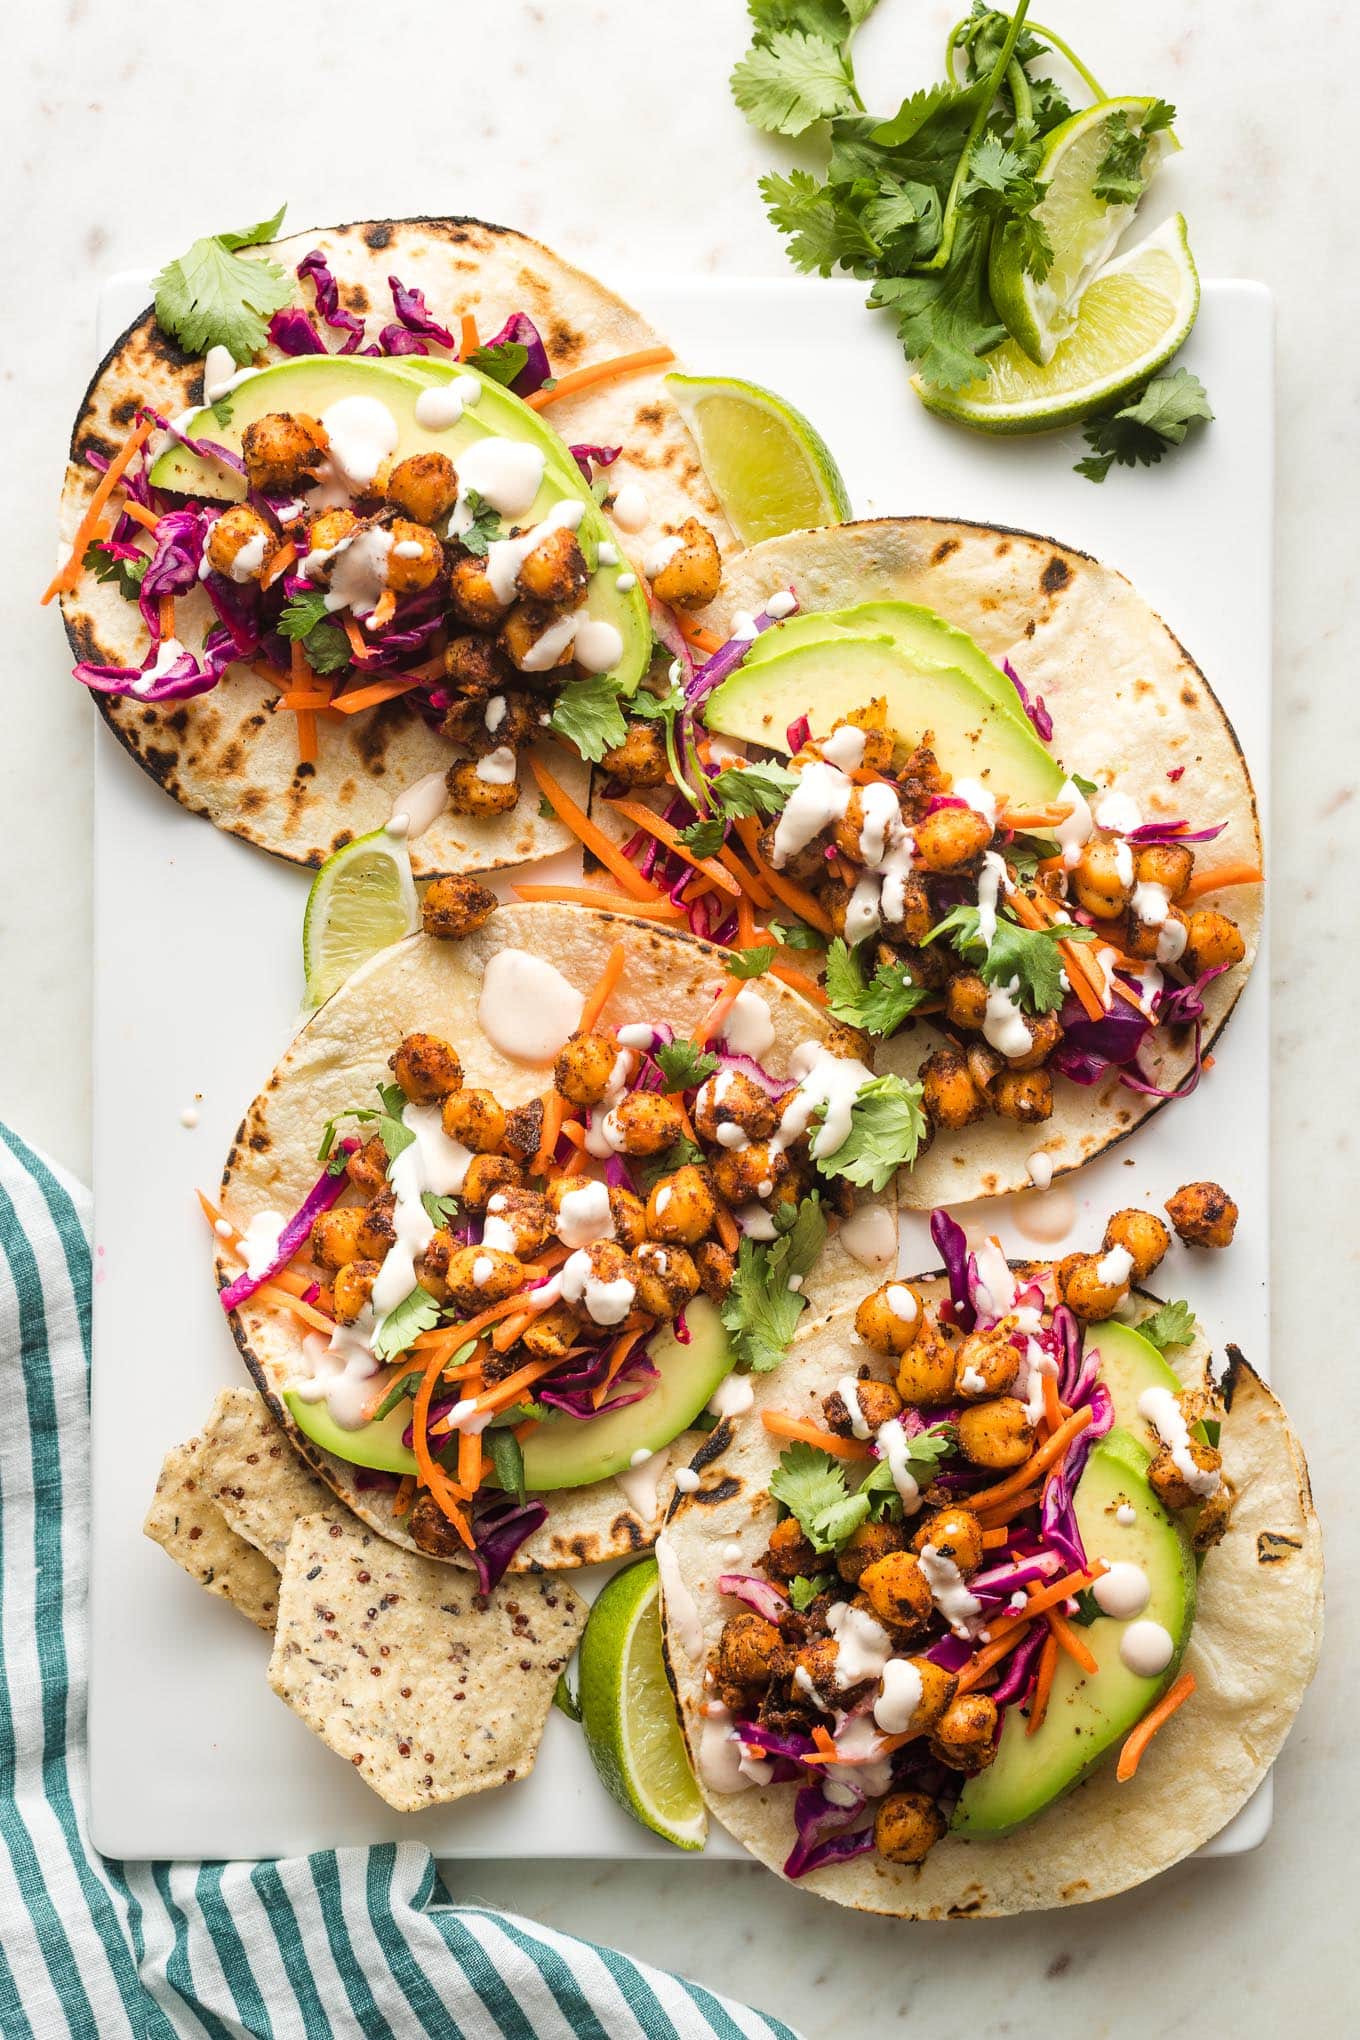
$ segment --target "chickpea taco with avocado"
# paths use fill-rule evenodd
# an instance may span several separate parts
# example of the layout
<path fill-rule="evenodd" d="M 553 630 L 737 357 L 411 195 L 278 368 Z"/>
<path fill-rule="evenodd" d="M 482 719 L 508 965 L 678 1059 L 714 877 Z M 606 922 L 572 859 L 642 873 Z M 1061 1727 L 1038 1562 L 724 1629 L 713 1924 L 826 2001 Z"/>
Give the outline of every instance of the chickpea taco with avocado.
<path fill-rule="evenodd" d="M 440 812 L 413 847 L 419 874 L 489 868 L 563 849 L 570 834 L 527 781 L 526 756 L 569 746 L 568 773 L 600 755 L 652 659 L 653 633 L 641 563 L 651 559 L 659 595 L 708 602 L 732 537 L 663 378 L 673 353 L 639 315 L 598 282 L 529 237 L 467 218 L 367 221 L 276 240 L 282 217 L 201 240 L 156 278 L 155 305 L 115 343 L 90 384 L 74 427 L 61 508 L 59 566 L 44 599 L 59 598 L 81 681 L 128 752 L 189 810 L 291 861 L 312 865 L 388 818 L 397 799 L 421 781 L 448 779 Z"/>
<path fill-rule="evenodd" d="M 753 986 L 715 946 L 568 904 L 501 906 L 471 878 L 448 876 L 429 889 L 425 931 L 375 955 L 305 1026 L 243 1121 L 212 1204 L 220 1298 L 255 1383 L 303 1457 L 369 1526 L 434 1558 L 475 1566 L 488 1585 L 506 1570 L 587 1564 L 646 1547 L 705 1430 L 751 1401 L 754 1381 L 781 1364 L 800 1322 L 818 1320 L 896 1258 L 894 1179 L 904 1127 L 916 1110 L 907 1085 L 859 1060 L 859 1039 L 776 980 Z"/>
<path fill-rule="evenodd" d="M 795 1337 L 793 1364 L 757 1387 L 752 1409 L 721 1424 L 693 1462 L 698 1481 L 675 1494 L 658 1546 L 666 1656 L 698 1785 L 711 1812 L 761 1862 L 841 1905 L 917 1919 L 1005 1914 L 1108 1897 L 1159 1872 L 1213 1836 L 1249 1797 L 1280 1749 L 1316 1665 L 1322 1626 L 1322 1552 L 1303 1455 L 1280 1405 L 1234 1346 L 1218 1371 L 1187 1302 L 1158 1303 L 1143 1290 L 1172 1237 L 1157 1215 L 1128 1209 L 1111 1217 L 1099 1249 L 1051 1264 L 1009 1263 L 994 1238 L 975 1245 L 943 1210 L 931 1222 L 946 1272 L 886 1283 Z M 1236 1209 L 1217 1184 L 1182 1189 L 1167 1207 L 1183 1240 L 1222 1245 Z"/>

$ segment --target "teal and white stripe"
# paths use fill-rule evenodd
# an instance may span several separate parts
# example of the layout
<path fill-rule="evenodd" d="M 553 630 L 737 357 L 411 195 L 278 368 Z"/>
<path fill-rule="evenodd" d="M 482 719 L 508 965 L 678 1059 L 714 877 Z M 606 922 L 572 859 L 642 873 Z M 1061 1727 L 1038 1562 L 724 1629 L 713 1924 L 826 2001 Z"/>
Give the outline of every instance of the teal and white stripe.
<path fill-rule="evenodd" d="M 451 2040 L 797 2040 L 785 2025 L 612 1951 L 499 1912 L 450 1905 L 428 1851 L 411 1843 L 254 1864 L 122 1864 L 98 1857 L 85 1831 L 85 1593 L 88 1523 L 88 1393 L 91 1277 L 88 1194 L 0 1126 L 0 2035 L 5 2040 L 171 2040 L 179 2034 L 222 2040 L 434 2035 Z"/>

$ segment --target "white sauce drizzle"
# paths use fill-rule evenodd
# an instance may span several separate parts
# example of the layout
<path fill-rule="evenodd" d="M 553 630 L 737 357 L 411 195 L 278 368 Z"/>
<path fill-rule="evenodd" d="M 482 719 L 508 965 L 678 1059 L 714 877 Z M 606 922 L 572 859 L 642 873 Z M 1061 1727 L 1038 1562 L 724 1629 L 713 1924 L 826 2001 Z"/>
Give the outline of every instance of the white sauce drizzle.
<path fill-rule="evenodd" d="M 486 964 L 478 1007 L 478 1019 L 485 1036 L 498 1051 L 511 1060 L 534 1064 L 548 1064 L 579 1025 L 585 999 L 553 965 L 518 948 L 498 950 Z"/>
<path fill-rule="evenodd" d="M 898 1251 L 898 1236 L 897 1225 L 891 1212 L 881 1205 L 870 1205 L 858 1210 L 842 1223 L 838 1237 L 842 1246 L 852 1259 L 865 1268 L 876 1271 L 890 1267 L 895 1263 Z"/>
<path fill-rule="evenodd" d="M 901 1658 L 891 1658 L 883 1669 L 881 1688 L 873 1709 L 874 1721 L 888 1736 L 906 1733 L 922 1699 L 923 1685 L 919 1669 L 909 1661 Z"/>
<path fill-rule="evenodd" d="M 394 451 L 400 438 L 396 421 L 388 406 L 372 396 L 350 394 L 328 407 L 319 419 L 327 435 L 329 460 L 354 491 L 362 492 L 372 484 L 381 465 Z"/>
<path fill-rule="evenodd" d="M 1117 1620 L 1126 1621 L 1141 1614 L 1151 1598 L 1151 1587 L 1147 1573 L 1139 1566 L 1127 1561 L 1116 1561 L 1093 1584 L 1093 1596 L 1104 1614 Z"/>
<path fill-rule="evenodd" d="M 1143 1391 L 1138 1400 L 1139 1413 L 1153 1426 L 1164 1445 L 1169 1449 L 1174 1466 L 1192 1492 L 1202 1497 L 1213 1495 L 1221 1484 L 1221 1470 L 1200 1468 L 1193 1458 L 1189 1431 L 1181 1404 L 1172 1390 L 1155 1385 Z"/>
<path fill-rule="evenodd" d="M 1121 1636 L 1119 1651 L 1120 1659 L 1135 1676 L 1150 1678 L 1158 1676 L 1170 1664 L 1175 1648 L 1173 1639 L 1164 1626 L 1155 1621 L 1143 1619 L 1130 1623 Z"/>

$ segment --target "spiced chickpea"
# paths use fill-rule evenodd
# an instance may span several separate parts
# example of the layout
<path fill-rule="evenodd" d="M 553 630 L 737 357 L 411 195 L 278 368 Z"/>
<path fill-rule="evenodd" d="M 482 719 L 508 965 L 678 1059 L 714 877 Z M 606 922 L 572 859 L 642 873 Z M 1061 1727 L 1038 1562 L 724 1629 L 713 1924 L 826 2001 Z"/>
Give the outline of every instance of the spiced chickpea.
<path fill-rule="evenodd" d="M 347 1206 L 322 1213 L 314 1223 L 311 1234 L 310 1249 L 312 1259 L 321 1268 L 334 1271 L 361 1257 L 358 1241 L 365 1214 L 360 1206 Z"/>
<path fill-rule="evenodd" d="M 1023 1024 L 1030 1038 L 1030 1047 L 1019 1055 L 1007 1054 L 1005 1058 L 1006 1067 L 1012 1072 L 1028 1072 L 1036 1070 L 1044 1064 L 1062 1039 L 1062 1028 L 1055 1012 L 1036 1015 L 1022 1015 Z"/>
<path fill-rule="evenodd" d="M 616 1237 L 627 1250 L 635 1249 L 647 1236 L 646 1210 L 642 1200 L 634 1193 L 620 1186 L 609 1189 L 609 1206 Z"/>
<path fill-rule="evenodd" d="M 619 1046 L 613 1038 L 599 1033 L 573 1035 L 559 1051 L 554 1064 L 553 1079 L 556 1090 L 571 1102 L 587 1109 L 602 1102 L 620 1053 Z"/>
<path fill-rule="evenodd" d="M 955 1388 L 960 1399 L 975 1401 L 1008 1392 L 1016 1382 L 1021 1355 L 1004 1326 L 997 1326 L 987 1330 L 974 1331 L 965 1338 L 956 1353 Z"/>
<path fill-rule="evenodd" d="M 1137 883 L 1156 885 L 1163 890 L 1171 901 L 1178 900 L 1188 884 L 1194 870 L 1194 852 L 1183 844 L 1148 844 L 1135 851 L 1135 876 Z"/>
<path fill-rule="evenodd" d="M 874 1815 L 874 1841 L 878 1854 L 890 1862 L 902 1865 L 921 1864 L 947 1831 L 948 1823 L 939 1806 L 925 1793 L 915 1790 L 891 1792 L 877 1803 Z"/>
<path fill-rule="evenodd" d="M 497 593 L 488 576 L 485 560 L 471 554 L 461 554 L 453 560 L 449 570 L 449 601 L 454 614 L 478 630 L 493 631 L 497 629 L 509 606 Z"/>
<path fill-rule="evenodd" d="M 1186 968 L 1197 976 L 1210 969 L 1239 964 L 1245 958 L 1246 945 L 1239 929 L 1226 915 L 1211 909 L 1196 909 L 1187 917 L 1188 938 L 1183 960 Z"/>
<path fill-rule="evenodd" d="M 694 517 L 685 519 L 677 535 L 681 543 L 670 550 L 665 562 L 651 578 L 652 591 L 660 602 L 689 610 L 703 608 L 715 599 L 721 583 L 722 569 L 720 552 L 713 534 Z"/>
<path fill-rule="evenodd" d="M 688 1164 L 672 1174 L 658 1179 L 646 1201 L 646 1230 L 653 1240 L 694 1246 L 712 1230 L 717 1218 L 717 1204 L 706 1172 L 692 1164 Z"/>
<path fill-rule="evenodd" d="M 710 1166 L 713 1182 L 719 1196 L 732 1205 L 768 1200 L 791 1178 L 791 1165 L 786 1151 L 763 1142 L 753 1142 L 743 1148 L 721 1150 L 711 1158 Z"/>
<path fill-rule="evenodd" d="M 907 1544 L 903 1526 L 888 1519 L 875 1522 L 867 1522 L 860 1525 L 840 1548 L 836 1558 L 836 1569 L 841 1579 L 851 1585 L 857 1586 L 865 1569 L 889 1554 L 903 1550 Z"/>
<path fill-rule="evenodd" d="M 777 1627 L 755 1611 L 744 1609 L 728 1619 L 721 1633 L 717 1649 L 716 1676 L 721 1683 L 740 1688 L 757 1688 L 767 1685 L 783 1655 L 783 1647 Z"/>
<path fill-rule="evenodd" d="M 1231 1245 L 1239 1215 L 1237 1204 L 1218 1183 L 1210 1181 L 1198 1181 L 1181 1187 L 1165 1205 L 1177 1235 L 1188 1246 L 1216 1249 Z"/>
<path fill-rule="evenodd" d="M 486 819 L 513 811 L 518 803 L 519 793 L 517 779 L 513 773 L 506 779 L 486 777 L 475 760 L 457 760 L 446 773 L 450 807 L 455 814 L 477 819 Z"/>
<path fill-rule="evenodd" d="M 999 1471 L 1011 1469 L 1024 1463 L 1033 1449 L 1035 1434 L 1024 1404 L 1015 1398 L 1004 1396 L 963 1410 L 957 1421 L 960 1450 L 974 1464 Z"/>
<path fill-rule="evenodd" d="M 584 597 L 589 579 L 586 560 L 575 534 L 564 526 L 557 526 L 546 533 L 535 545 L 521 564 L 516 579 L 516 585 L 522 594 L 534 601 L 575 608 Z"/>
<path fill-rule="evenodd" d="M 346 1174 L 350 1183 L 366 1197 L 370 1198 L 380 1193 L 386 1183 L 388 1157 L 381 1138 L 375 1134 L 355 1153 L 350 1156 L 346 1164 Z"/>
<path fill-rule="evenodd" d="M 307 536 L 307 549 L 320 552 L 331 551 L 345 539 L 355 536 L 361 528 L 361 520 L 351 509 L 335 508 L 324 511 L 312 520 Z"/>
<path fill-rule="evenodd" d="M 740 1145 L 739 1134 L 753 1141 L 767 1141 L 779 1125 L 779 1112 L 771 1099 L 756 1081 L 741 1071 L 721 1070 L 706 1080 L 697 1092 L 694 1108 L 694 1126 L 700 1140 L 717 1146 Z"/>
<path fill-rule="evenodd" d="M 1135 913 L 1130 914 L 1127 926 L 1119 937 L 1120 944 L 1130 956 L 1140 960 L 1153 961 L 1158 960 L 1159 950 L 1170 960 L 1174 960 L 1173 951 L 1166 945 L 1179 943 L 1179 953 L 1183 955 L 1188 936 L 1188 924 L 1183 913 L 1173 905 L 1168 907 L 1165 918 L 1160 921 L 1145 922 Z M 1175 934 L 1167 936 L 1167 929 L 1183 931 L 1184 939 Z"/>
<path fill-rule="evenodd" d="M 929 1516 L 916 1530 L 910 1541 L 913 1550 L 920 1554 L 928 1544 L 940 1556 L 950 1560 L 966 1579 L 981 1567 L 984 1555 L 983 1533 L 977 1517 L 964 1507 L 946 1506 Z"/>
<path fill-rule="evenodd" d="M 416 1030 L 404 1036 L 388 1065 L 402 1091 L 411 1102 L 421 1104 L 437 1102 L 458 1091 L 464 1081 L 461 1061 L 452 1045 L 441 1037 Z"/>
<path fill-rule="evenodd" d="M 427 935 L 442 940 L 460 940 L 484 926 L 496 911 L 499 904 L 495 894 L 470 876 L 448 875 L 434 880 L 427 889 L 421 904 L 422 928 Z"/>
<path fill-rule="evenodd" d="M 1131 1280 L 1136 1283 L 1145 1280 L 1159 1264 L 1170 1246 L 1171 1234 L 1166 1225 L 1153 1214 L 1134 1208 L 1126 1208 L 1113 1214 L 1105 1227 L 1102 1243 L 1105 1253 L 1116 1247 L 1122 1247 L 1132 1258 Z"/>
<path fill-rule="evenodd" d="M 475 1154 L 467 1169 L 461 1194 L 464 1205 L 472 1212 L 484 1212 L 492 1195 L 524 1186 L 524 1166 L 518 1160 L 505 1155 L 482 1153 Z"/>
<path fill-rule="evenodd" d="M 1170 1446 L 1163 1444 L 1155 1455 L 1147 1469 L 1148 1483 L 1164 1506 L 1175 1512 L 1195 1506 L 1205 1498 L 1200 1488 L 1193 1485 L 1176 1461 Z M 1222 1457 L 1218 1449 L 1191 1435 L 1185 1448 L 1198 1475 L 1214 1475 L 1221 1473 Z"/>
<path fill-rule="evenodd" d="M 785 1583 L 799 1576 L 811 1576 L 817 1572 L 819 1565 L 818 1556 L 795 1516 L 790 1515 L 777 1523 L 770 1533 L 761 1566 L 770 1578 Z"/>
<path fill-rule="evenodd" d="M 898 1630 L 911 1631 L 925 1627 L 933 1612 L 932 1590 L 916 1555 L 906 1551 L 896 1551 L 887 1554 L 865 1567 L 858 1582 L 860 1590 L 877 1618 Z"/>
<path fill-rule="evenodd" d="M 1077 1253 L 1063 1258 L 1055 1268 L 1055 1280 L 1061 1299 L 1082 1323 L 1098 1322 L 1111 1315 L 1127 1295 L 1132 1268 L 1131 1261 L 1117 1249 L 1103 1255 Z"/>
<path fill-rule="evenodd" d="M 1078 904 L 1097 920 L 1117 919 L 1128 905 L 1133 889 L 1134 860 L 1131 847 L 1121 841 L 1094 838 L 1085 845 L 1070 876 L 1072 889 Z"/>
<path fill-rule="evenodd" d="M 428 451 L 404 459 L 390 470 L 384 491 L 386 499 L 408 518 L 423 526 L 433 526 L 452 511 L 458 495 L 458 479 L 453 463 L 445 453 Z"/>
<path fill-rule="evenodd" d="M 636 720 L 628 723 L 624 742 L 605 751 L 600 761 L 600 770 L 603 775 L 617 779 L 630 789 L 649 789 L 667 784 L 669 772 L 664 743 L 656 721 Z"/>
<path fill-rule="evenodd" d="M 694 1259 L 703 1293 L 712 1301 L 720 1303 L 730 1292 L 736 1271 L 735 1257 L 715 1241 L 705 1240 L 694 1249 Z"/>
<path fill-rule="evenodd" d="M 903 1355 L 917 1339 L 924 1318 L 920 1296 L 909 1284 L 892 1281 L 881 1285 L 862 1300 L 857 1309 L 854 1322 L 857 1335 L 875 1352 L 889 1357 Z"/>
<path fill-rule="evenodd" d="M 950 1767 L 972 1775 L 985 1768 L 994 1760 L 998 1709 L 987 1695 L 975 1692 L 954 1697 L 936 1723 L 930 1739 L 930 1748 L 939 1760 Z"/>
<path fill-rule="evenodd" d="M 954 1399 L 955 1357 L 954 1349 L 933 1319 L 924 1318 L 917 1338 L 899 1360 L 895 1385 L 907 1405 L 928 1406 L 949 1403 Z"/>
<path fill-rule="evenodd" d="M 489 1090 L 471 1087 L 453 1093 L 445 1099 L 441 1112 L 441 1123 L 445 1134 L 476 1154 L 491 1154 L 500 1149 L 504 1141 L 506 1129 L 505 1109 Z"/>
<path fill-rule="evenodd" d="M 1053 1084 L 1050 1072 L 1045 1067 L 1031 1070 L 1002 1070 L 993 1080 L 988 1089 L 988 1096 L 997 1115 L 1026 1125 L 1041 1123 L 1052 1116 L 1054 1101 Z"/>
<path fill-rule="evenodd" d="M 576 1342 L 583 1323 L 582 1313 L 572 1305 L 559 1303 L 535 1315 L 521 1336 L 521 1346 L 533 1359 L 562 1359 Z"/>
<path fill-rule="evenodd" d="M 881 1425 L 899 1416 L 903 1406 L 896 1389 L 888 1382 L 862 1376 L 854 1383 L 854 1408 L 847 1399 L 850 1392 L 837 1388 L 822 1400 L 823 1417 L 828 1429 L 840 1436 L 862 1436 L 876 1432 Z"/>
<path fill-rule="evenodd" d="M 456 1307 L 470 1315 L 504 1300 L 522 1288 L 526 1279 L 523 1267 L 513 1254 L 479 1245 L 463 1247 L 451 1256 L 445 1277 L 450 1299 Z"/>
<path fill-rule="evenodd" d="M 918 867 L 934 873 L 954 872 L 969 864 L 989 846 L 995 833 L 993 824 L 973 809 L 964 807 L 942 807 L 925 817 L 914 826 L 914 859 Z"/>
<path fill-rule="evenodd" d="M 671 1320 L 699 1291 L 699 1276 L 693 1260 L 684 1246 L 649 1240 L 636 1247 L 633 1257 L 636 1274 L 636 1303 L 640 1310 L 660 1320 Z"/>
<path fill-rule="evenodd" d="M 546 1198 L 539 1193 L 517 1185 L 509 1184 L 492 1192 L 485 1203 L 488 1222 L 494 1218 L 513 1235 L 513 1253 L 522 1258 L 531 1257 L 545 1245 L 552 1231 L 552 1212 Z"/>
<path fill-rule="evenodd" d="M 439 539 L 427 526 L 406 518 L 397 518 L 388 529 L 391 541 L 384 568 L 384 582 L 387 589 L 398 595 L 416 594 L 432 587 L 443 571 L 444 555 Z"/>
<path fill-rule="evenodd" d="M 645 1157 L 658 1154 L 674 1144 L 683 1131 L 683 1108 L 676 1098 L 633 1091 L 625 1097 L 605 1116 L 606 1136 L 617 1151 L 627 1155 Z"/>
<path fill-rule="evenodd" d="M 337 1322 L 344 1325 L 354 1324 L 370 1301 L 373 1286 L 380 1271 L 381 1263 L 377 1260 L 357 1260 L 349 1263 L 336 1272 L 332 1288 L 334 1306 Z"/>
<path fill-rule="evenodd" d="M 933 1126 L 951 1130 L 960 1130 L 983 1117 L 987 1110 L 987 1099 L 974 1081 L 964 1053 L 952 1048 L 939 1048 L 927 1057 L 920 1067 L 919 1076 L 922 1086 L 922 1107 Z"/>
<path fill-rule="evenodd" d="M 573 612 L 521 598 L 504 617 L 498 636 L 498 644 L 505 657 L 520 671 L 527 674 L 547 673 L 570 663 L 573 655 L 571 635 L 557 632 L 557 627 Z"/>
<path fill-rule="evenodd" d="M 362 1221 L 356 1236 L 359 1258 L 374 1259 L 381 1262 L 395 1241 L 395 1192 L 385 1187 L 362 1211 Z"/>
<path fill-rule="evenodd" d="M 249 487 L 261 491 L 284 492 L 311 486 L 328 448 L 327 433 L 318 421 L 307 414 L 271 413 L 251 422 L 243 429 L 241 450 Z"/>
<path fill-rule="evenodd" d="M 271 524 L 253 506 L 242 504 L 226 510 L 209 526 L 206 544 L 208 563 L 219 574 L 225 575 L 238 584 L 261 581 L 279 548 L 279 541 Z"/>
<path fill-rule="evenodd" d="M 952 1024 L 966 1031 L 980 1031 L 986 1019 L 989 989 L 982 978 L 976 973 L 965 971 L 949 979 L 945 994 L 946 1016 Z"/>

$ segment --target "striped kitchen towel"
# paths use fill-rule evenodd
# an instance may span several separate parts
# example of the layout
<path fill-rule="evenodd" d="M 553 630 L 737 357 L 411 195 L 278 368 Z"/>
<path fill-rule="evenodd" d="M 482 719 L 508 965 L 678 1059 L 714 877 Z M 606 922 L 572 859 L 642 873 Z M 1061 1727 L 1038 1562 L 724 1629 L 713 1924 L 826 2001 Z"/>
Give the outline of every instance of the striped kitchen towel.
<path fill-rule="evenodd" d="M 0 1125 L 0 1858 L 0 2037 L 9 2040 L 270 2036 L 275 2039 L 432 2034 L 443 2040 L 540 2040 L 540 2036 L 666 2036 L 666 2040 L 797 2040 L 785 2025 L 613 1951 L 498 1912 L 450 1904 L 428 1850 L 411 1843 L 254 1864 L 118 1863 L 98 1856 L 86 1834 L 84 1726 L 90 1267 L 88 1194 Z"/>

